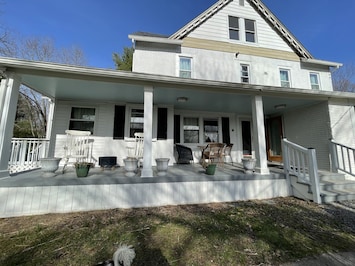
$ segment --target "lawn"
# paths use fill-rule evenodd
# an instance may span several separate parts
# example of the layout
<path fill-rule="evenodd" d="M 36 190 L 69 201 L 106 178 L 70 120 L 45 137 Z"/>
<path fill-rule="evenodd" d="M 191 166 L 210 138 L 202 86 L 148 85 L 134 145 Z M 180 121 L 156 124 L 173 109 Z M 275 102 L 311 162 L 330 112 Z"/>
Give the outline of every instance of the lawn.
<path fill-rule="evenodd" d="M 120 243 L 134 246 L 136 256 L 133 265 L 241 265 L 275 265 L 323 253 L 355 250 L 355 210 L 340 210 L 330 205 L 320 205 L 291 198 L 278 198 L 272 200 L 236 202 L 232 203 L 197 205 L 172 206 L 152 208 L 121 209 L 65 214 L 56 214 L 0 219 L 0 265 L 92 265 L 110 258 Z"/>

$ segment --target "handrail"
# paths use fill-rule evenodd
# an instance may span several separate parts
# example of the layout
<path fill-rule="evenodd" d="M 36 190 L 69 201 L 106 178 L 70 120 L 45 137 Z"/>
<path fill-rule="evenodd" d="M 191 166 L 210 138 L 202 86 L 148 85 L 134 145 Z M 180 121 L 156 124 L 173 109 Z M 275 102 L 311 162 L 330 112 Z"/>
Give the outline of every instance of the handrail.
<path fill-rule="evenodd" d="M 40 167 L 40 159 L 46 157 L 48 153 L 49 139 L 29 138 L 12 138 L 11 145 L 11 149 L 9 161 L 9 165 L 8 167 L 10 174 L 35 169 Z"/>
<path fill-rule="evenodd" d="M 355 176 L 355 149 L 346 145 L 338 143 L 331 139 L 330 142 L 330 150 L 332 166 L 332 170 L 333 172 L 337 172 L 339 170 L 353 176 Z"/>
<path fill-rule="evenodd" d="M 283 157 L 284 169 L 289 187 L 291 188 L 290 175 L 295 175 L 300 180 L 310 185 L 312 190 L 313 197 L 313 201 L 317 203 L 321 203 L 319 182 L 317 161 L 316 158 L 316 153 L 315 149 L 311 148 L 305 148 L 297 144 L 291 142 L 286 139 L 282 140 L 283 153 Z"/>

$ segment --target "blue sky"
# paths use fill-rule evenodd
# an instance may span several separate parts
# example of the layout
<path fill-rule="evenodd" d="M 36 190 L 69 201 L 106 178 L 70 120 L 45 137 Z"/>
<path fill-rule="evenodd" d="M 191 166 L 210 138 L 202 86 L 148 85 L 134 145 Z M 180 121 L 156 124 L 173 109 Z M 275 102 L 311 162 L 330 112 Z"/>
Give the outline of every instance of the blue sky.
<path fill-rule="evenodd" d="M 131 46 L 131 42 L 128 38 L 128 34 L 140 31 L 171 35 L 216 2 L 216 0 L 99 0 L 2 0 L 0 6 L 0 23 L 17 33 L 26 36 L 32 36 L 51 37 L 59 47 L 68 47 L 74 44 L 83 50 L 91 67 L 114 68 L 112 57 L 113 52 L 121 53 L 124 46 Z M 292 0 L 262 0 L 266 5 L 311 53 L 315 58 L 344 63 L 355 63 L 355 33 L 353 29 L 355 25 L 355 0 Z"/>

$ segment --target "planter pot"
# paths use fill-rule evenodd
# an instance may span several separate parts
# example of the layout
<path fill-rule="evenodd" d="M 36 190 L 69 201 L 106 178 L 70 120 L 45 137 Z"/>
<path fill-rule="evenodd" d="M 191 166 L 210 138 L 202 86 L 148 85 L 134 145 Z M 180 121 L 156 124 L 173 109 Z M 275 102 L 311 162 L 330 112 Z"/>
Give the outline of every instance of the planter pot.
<path fill-rule="evenodd" d="M 87 177 L 89 172 L 89 170 L 91 166 L 91 164 L 89 163 L 85 164 L 87 163 L 79 163 L 81 164 L 76 164 L 75 166 L 77 177 Z"/>
<path fill-rule="evenodd" d="M 59 163 L 61 159 L 62 158 L 58 158 L 54 157 L 55 158 L 44 158 L 40 159 L 41 164 L 41 168 L 43 172 L 43 176 L 46 177 L 52 177 L 56 175 L 55 172 L 59 167 Z"/>
<path fill-rule="evenodd" d="M 136 175 L 138 163 L 138 159 L 134 158 L 126 158 L 123 160 L 125 165 L 124 167 L 126 172 L 125 174 L 127 177 L 131 177 Z"/>
<path fill-rule="evenodd" d="M 242 158 L 243 167 L 245 171 L 246 174 L 253 174 L 254 170 L 255 170 L 256 160 L 257 159 L 249 158 Z"/>
<path fill-rule="evenodd" d="M 167 173 L 169 160 L 171 160 L 168 158 L 158 158 L 156 159 L 157 175 L 160 176 L 165 176 Z"/>
<path fill-rule="evenodd" d="M 215 174 L 216 166 L 218 165 L 214 164 L 209 164 L 206 168 L 206 174 L 209 175 L 213 175 Z"/>

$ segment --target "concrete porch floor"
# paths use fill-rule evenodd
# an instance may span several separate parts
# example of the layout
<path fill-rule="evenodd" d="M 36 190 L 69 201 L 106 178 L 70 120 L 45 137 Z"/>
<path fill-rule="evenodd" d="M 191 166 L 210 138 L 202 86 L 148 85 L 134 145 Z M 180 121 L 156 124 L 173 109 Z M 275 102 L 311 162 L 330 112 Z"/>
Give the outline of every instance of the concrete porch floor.
<path fill-rule="evenodd" d="M 43 177 L 40 169 L 14 174 L 7 178 L 0 179 L 0 187 L 26 187 L 49 186 L 87 185 L 128 184 L 160 183 L 179 182 L 217 181 L 248 180 L 285 179 L 284 170 L 276 165 L 270 166 L 270 174 L 266 175 L 254 174 L 245 174 L 240 164 L 235 163 L 233 164 L 226 164 L 217 167 L 215 175 L 207 175 L 203 167 L 199 164 L 177 164 L 168 167 L 168 171 L 166 176 L 157 176 L 145 178 L 140 177 L 140 169 L 135 177 L 126 177 L 125 174 L 124 166 L 114 168 L 114 169 L 103 169 L 99 167 L 91 168 L 87 177 L 81 178 L 77 177 L 73 166 L 68 166 L 63 175 L 61 171 L 62 167 L 57 170 L 55 177 Z M 155 167 L 153 167 L 154 173 L 156 175 Z"/>

